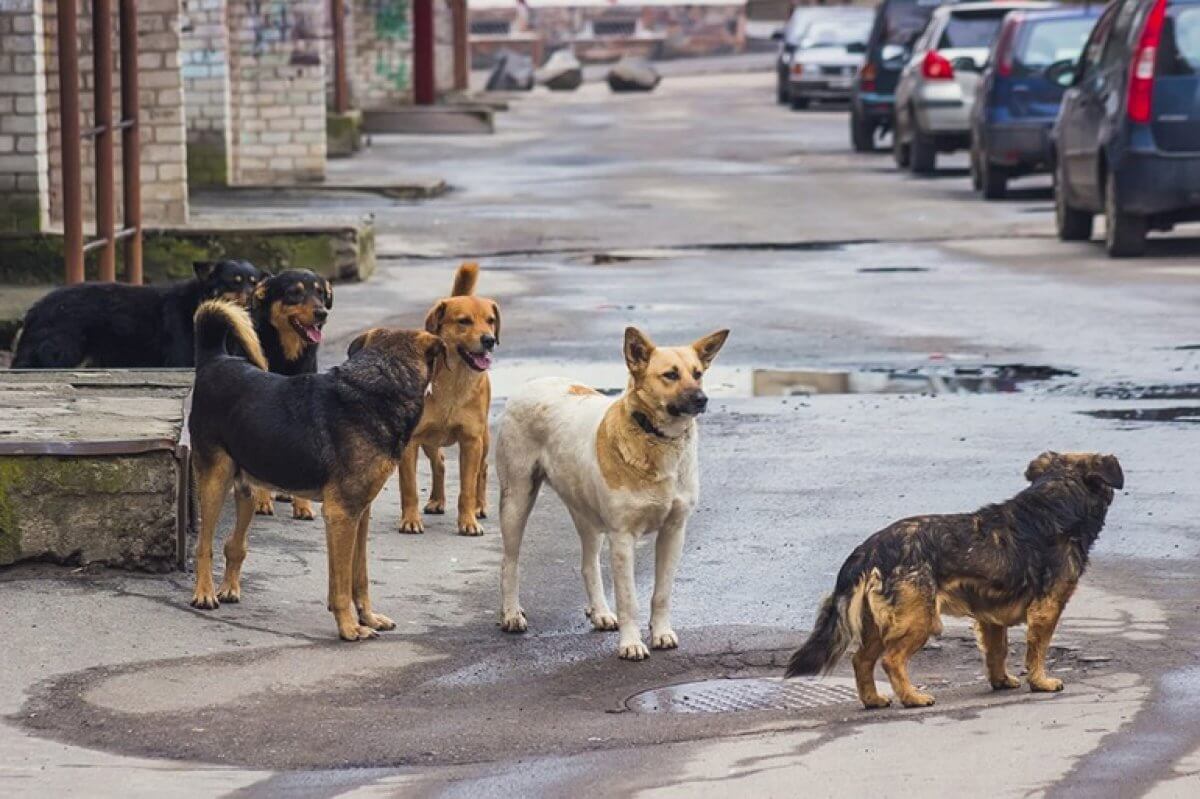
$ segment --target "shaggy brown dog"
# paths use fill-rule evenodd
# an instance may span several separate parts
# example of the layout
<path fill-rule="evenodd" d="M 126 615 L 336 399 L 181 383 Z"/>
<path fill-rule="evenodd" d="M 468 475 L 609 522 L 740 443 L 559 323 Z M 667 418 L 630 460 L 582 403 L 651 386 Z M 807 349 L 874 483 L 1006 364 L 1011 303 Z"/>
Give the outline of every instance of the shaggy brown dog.
<path fill-rule="evenodd" d="M 898 700 L 907 707 L 932 705 L 934 697 L 917 691 L 909 679 L 907 663 L 931 636 L 941 633 L 940 613 L 973 617 L 991 685 L 996 690 L 1016 688 L 1020 682 L 1006 671 L 1007 627 L 1027 623 L 1027 679 L 1032 691 L 1061 691 L 1064 683 L 1045 674 L 1044 658 L 1055 627 L 1087 565 L 1089 551 L 1100 533 L 1116 489 L 1124 487 L 1122 468 L 1114 455 L 1045 452 L 1030 463 L 1025 474 L 1031 485 L 1008 501 L 965 514 L 924 516 L 901 520 L 870 537 L 853 552 L 840 569 L 834 593 L 822 604 L 813 633 L 792 657 L 784 677 L 828 672 L 850 646 L 856 649 L 852 658 L 860 699 L 866 708 L 886 707 L 891 701 L 877 694 L 873 673 L 879 657 Z"/>

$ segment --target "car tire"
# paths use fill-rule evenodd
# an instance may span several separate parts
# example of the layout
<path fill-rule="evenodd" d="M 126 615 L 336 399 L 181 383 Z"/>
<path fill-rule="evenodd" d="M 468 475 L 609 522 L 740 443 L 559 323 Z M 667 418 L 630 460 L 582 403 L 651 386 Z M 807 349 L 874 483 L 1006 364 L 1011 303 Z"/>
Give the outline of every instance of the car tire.
<path fill-rule="evenodd" d="M 787 84 L 779 75 L 777 75 L 776 98 L 776 102 L 781 105 L 785 105 L 789 104 L 790 100 Z"/>
<path fill-rule="evenodd" d="M 909 167 L 911 156 L 911 151 L 909 145 L 904 139 L 904 131 L 898 113 L 893 119 L 893 128 L 892 132 L 893 142 L 893 158 L 897 168 L 904 170 Z"/>
<path fill-rule="evenodd" d="M 980 170 L 979 155 L 973 146 L 970 151 L 969 164 L 970 175 L 972 187 L 976 191 L 981 191 L 983 187 L 983 183 Z"/>
<path fill-rule="evenodd" d="M 863 153 L 875 151 L 875 144 L 874 140 L 876 127 L 871 121 L 861 119 L 854 109 L 852 108 L 849 118 L 852 145 L 855 152 Z"/>
<path fill-rule="evenodd" d="M 1109 256 L 1116 258 L 1141 256 L 1145 253 L 1147 228 L 1145 217 L 1121 212 L 1117 200 L 1117 190 L 1114 176 L 1109 172 L 1105 182 L 1105 246 Z"/>
<path fill-rule="evenodd" d="M 985 154 L 979 158 L 979 172 L 981 187 L 984 198 L 990 200 L 1003 199 L 1006 195 L 1009 176 L 1007 170 L 989 162 Z"/>
<path fill-rule="evenodd" d="M 931 174 L 936 170 L 937 147 L 934 138 L 922 133 L 919 128 L 914 125 L 911 145 L 910 164 L 911 170 L 914 174 L 925 175 Z"/>
<path fill-rule="evenodd" d="M 1066 190 L 1066 181 L 1060 164 L 1056 167 L 1054 185 L 1055 211 L 1056 228 L 1059 239 L 1063 241 L 1085 241 L 1090 240 L 1093 231 L 1094 215 L 1087 211 L 1081 210 L 1070 205 Z"/>
<path fill-rule="evenodd" d="M 809 106 L 810 102 L 809 98 L 803 97 L 791 97 L 790 102 L 791 109 L 795 111 L 806 110 Z"/>

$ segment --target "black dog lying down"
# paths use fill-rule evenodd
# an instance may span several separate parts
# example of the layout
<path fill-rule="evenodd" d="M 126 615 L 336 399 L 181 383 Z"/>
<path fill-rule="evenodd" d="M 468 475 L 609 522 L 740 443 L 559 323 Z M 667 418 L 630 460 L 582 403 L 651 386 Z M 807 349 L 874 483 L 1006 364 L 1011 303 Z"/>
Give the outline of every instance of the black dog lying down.
<path fill-rule="evenodd" d="M 240 600 L 240 570 L 246 554 L 247 529 L 255 513 L 251 486 L 281 490 L 323 503 L 329 565 L 329 605 L 343 640 L 360 640 L 395 626 L 388 618 L 373 612 L 368 593 L 366 543 L 371 503 L 395 470 L 421 413 L 434 362 L 445 352 L 441 339 L 423 331 L 391 330 L 372 336 L 367 344 L 356 340 L 351 359 L 325 373 L 286 376 L 270 373 L 247 311 L 225 302 L 205 302 L 196 314 L 197 370 L 189 424 L 199 500 L 200 522 L 193 607 L 209 609 Z M 226 570 L 220 588 L 214 591 L 212 573 L 212 541 L 223 502 L 234 485 L 237 522 L 225 545 Z M 248 355 L 249 360 L 227 354 L 231 342 Z"/>
<path fill-rule="evenodd" d="M 1087 565 L 1089 553 L 1101 530 L 1116 489 L 1125 486 L 1121 466 L 1114 455 L 1045 452 L 1029 464 L 1025 476 L 1032 484 L 1012 499 L 965 514 L 922 516 L 899 521 L 871 536 L 850 555 L 839 572 L 834 593 L 822 604 L 812 635 L 791 658 L 785 677 L 828 672 L 848 648 L 855 648 L 852 660 L 860 699 L 866 708 L 886 707 L 891 701 L 876 693 L 874 667 L 879 658 L 899 701 L 907 707 L 933 705 L 934 698 L 913 688 L 906 664 L 931 636 L 941 633 L 940 613 L 973 617 L 993 689 L 1016 689 L 1020 682 L 1006 671 L 1007 627 L 1027 623 L 1027 679 L 1032 691 L 1060 691 L 1063 682 L 1046 674 L 1044 660 L 1055 627 Z"/>
<path fill-rule="evenodd" d="M 202 301 L 221 298 L 247 307 L 264 273 L 246 261 L 196 262 L 194 279 L 160 286 L 138 286 L 116 283 L 86 283 L 56 289 L 33 305 L 26 314 L 11 368 L 30 369 L 67 369 L 80 367 L 121 368 L 189 367 L 194 364 L 193 316 Z"/>

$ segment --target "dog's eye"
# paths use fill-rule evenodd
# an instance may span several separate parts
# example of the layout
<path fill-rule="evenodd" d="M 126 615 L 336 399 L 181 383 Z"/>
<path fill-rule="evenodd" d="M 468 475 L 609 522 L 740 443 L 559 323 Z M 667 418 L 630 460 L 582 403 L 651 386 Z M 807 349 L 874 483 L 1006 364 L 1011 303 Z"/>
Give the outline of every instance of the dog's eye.
<path fill-rule="evenodd" d="M 490 317 L 486 319 L 486 323 L 490 326 L 495 324 L 495 319 Z"/>
<path fill-rule="evenodd" d="M 459 325 L 467 326 L 471 324 L 471 318 L 461 318 L 457 321 Z"/>
<path fill-rule="evenodd" d="M 667 372 L 662 375 L 663 379 L 672 382 L 678 381 L 680 378 L 680 373 L 676 370 L 672 370 Z"/>
<path fill-rule="evenodd" d="M 694 369 L 693 374 L 694 379 L 699 380 L 702 378 L 702 374 L 704 374 L 699 370 L 695 370 Z"/>

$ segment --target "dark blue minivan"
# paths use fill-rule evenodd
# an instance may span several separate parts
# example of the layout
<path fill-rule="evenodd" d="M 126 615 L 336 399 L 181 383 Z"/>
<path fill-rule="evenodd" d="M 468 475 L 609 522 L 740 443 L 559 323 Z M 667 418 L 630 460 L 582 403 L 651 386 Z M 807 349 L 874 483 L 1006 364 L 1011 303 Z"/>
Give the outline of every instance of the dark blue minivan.
<path fill-rule="evenodd" d="M 1076 62 L 1103 7 L 1097 5 L 1038 11 L 1013 11 L 1007 15 L 988 60 L 972 112 L 970 164 L 973 183 L 989 200 L 1004 197 L 1009 179 L 1023 175 L 1049 171 L 1050 161 L 1049 136 L 1066 89 L 1051 77 L 1055 71 Z"/>
<path fill-rule="evenodd" d="M 1113 0 L 1100 17 L 1077 64 L 1061 71 L 1060 80 L 1068 86 L 1052 136 L 1056 180 L 1055 199 L 1058 234 L 1064 240 L 1085 240 L 1091 237 L 1094 213 L 1104 213 L 1107 251 L 1111 256 L 1136 256 L 1144 252 L 1147 230 L 1170 230 L 1177 222 L 1200 221 L 1200 0 Z"/>

